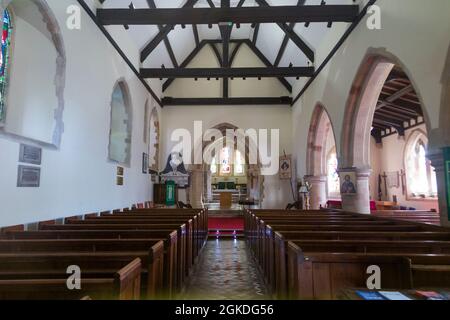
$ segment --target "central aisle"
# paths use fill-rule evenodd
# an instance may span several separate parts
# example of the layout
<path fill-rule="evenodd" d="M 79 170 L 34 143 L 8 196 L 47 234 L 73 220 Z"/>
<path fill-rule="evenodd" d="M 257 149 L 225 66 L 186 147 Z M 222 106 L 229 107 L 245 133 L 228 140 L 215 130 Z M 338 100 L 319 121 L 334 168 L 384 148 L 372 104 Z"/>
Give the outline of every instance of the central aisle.
<path fill-rule="evenodd" d="M 268 292 L 260 275 L 257 269 L 256 263 L 253 259 L 246 245 L 245 240 L 222 239 L 220 240 L 210 240 L 204 249 L 192 276 L 191 276 L 184 293 L 182 294 L 181 299 L 194 299 L 229 300 L 233 299 L 242 300 L 247 300 L 270 299 Z"/>

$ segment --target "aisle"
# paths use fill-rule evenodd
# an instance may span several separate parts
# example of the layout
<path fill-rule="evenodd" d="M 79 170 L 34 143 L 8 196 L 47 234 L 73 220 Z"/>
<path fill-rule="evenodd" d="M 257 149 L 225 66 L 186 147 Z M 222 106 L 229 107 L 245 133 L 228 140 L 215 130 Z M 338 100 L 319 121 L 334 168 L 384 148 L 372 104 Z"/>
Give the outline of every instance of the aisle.
<path fill-rule="evenodd" d="M 184 293 L 182 294 L 181 299 L 202 299 L 225 300 L 235 299 L 240 300 L 248 300 L 269 299 L 266 288 L 257 269 L 256 264 L 246 246 L 245 240 L 222 239 L 220 240 L 209 240 L 197 265 L 187 285 Z"/>

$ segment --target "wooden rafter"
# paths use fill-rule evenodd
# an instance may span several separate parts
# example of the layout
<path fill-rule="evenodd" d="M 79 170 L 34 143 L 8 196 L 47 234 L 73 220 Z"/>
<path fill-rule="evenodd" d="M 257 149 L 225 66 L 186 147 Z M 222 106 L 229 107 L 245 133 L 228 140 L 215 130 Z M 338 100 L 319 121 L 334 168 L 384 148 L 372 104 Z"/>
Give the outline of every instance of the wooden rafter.
<path fill-rule="evenodd" d="M 97 16 L 101 23 L 105 25 L 180 25 L 196 24 L 218 24 L 222 22 L 241 23 L 281 23 L 296 22 L 353 22 L 359 13 L 359 5 L 310 5 L 301 7 L 293 6 L 278 6 L 274 7 L 264 6 L 258 7 L 204 8 L 194 8 L 185 6 L 182 8 L 146 9 L 97 9 Z M 265 0 L 257 0 L 258 3 L 265 2 Z"/>

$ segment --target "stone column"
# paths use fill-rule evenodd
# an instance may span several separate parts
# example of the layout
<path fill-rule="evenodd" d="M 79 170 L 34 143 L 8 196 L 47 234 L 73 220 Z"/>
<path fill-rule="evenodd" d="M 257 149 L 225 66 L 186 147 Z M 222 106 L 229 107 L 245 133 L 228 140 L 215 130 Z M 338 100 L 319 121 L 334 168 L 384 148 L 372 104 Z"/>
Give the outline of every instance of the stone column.
<path fill-rule="evenodd" d="M 193 165 L 191 171 L 191 183 L 189 193 L 190 204 L 191 204 L 193 208 L 203 208 L 203 198 L 204 176 L 203 165 Z"/>
<path fill-rule="evenodd" d="M 212 174 L 210 170 L 209 169 L 206 173 L 206 189 L 207 201 L 210 202 L 212 201 Z"/>
<path fill-rule="evenodd" d="M 310 197 L 310 206 L 312 210 L 320 209 L 320 206 L 325 207 L 327 200 L 327 192 L 326 188 L 327 176 L 322 175 L 320 176 L 305 176 L 304 178 L 305 182 L 309 182 L 311 184 Z"/>
<path fill-rule="evenodd" d="M 450 227 L 449 215 L 447 203 L 447 194 L 445 178 L 446 174 L 446 170 L 445 165 L 443 151 L 441 150 L 434 150 L 429 152 L 427 156 L 430 161 L 431 161 L 432 165 L 435 169 L 437 181 L 439 208 L 440 215 L 441 225 L 444 226 Z"/>
<path fill-rule="evenodd" d="M 366 214 L 370 214 L 370 199 L 369 180 L 371 172 L 370 168 L 353 168 L 349 169 L 339 169 L 345 171 L 355 170 L 356 174 L 356 180 L 357 195 L 349 195 L 341 193 L 343 210 L 351 212 Z"/>

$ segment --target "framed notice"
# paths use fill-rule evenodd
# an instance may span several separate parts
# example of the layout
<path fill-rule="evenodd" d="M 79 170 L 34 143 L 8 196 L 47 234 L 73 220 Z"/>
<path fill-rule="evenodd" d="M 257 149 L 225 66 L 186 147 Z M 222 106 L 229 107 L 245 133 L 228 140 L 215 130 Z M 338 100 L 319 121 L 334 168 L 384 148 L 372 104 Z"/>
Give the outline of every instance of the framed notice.
<path fill-rule="evenodd" d="M 32 146 L 23 144 L 20 145 L 19 162 L 31 164 L 36 165 L 41 165 L 42 157 L 42 149 L 37 147 Z"/>
<path fill-rule="evenodd" d="M 356 195 L 357 193 L 357 185 L 356 172 L 353 170 L 345 170 L 345 169 L 339 171 L 340 181 L 340 191 L 342 195 Z"/>
<path fill-rule="evenodd" d="M 292 162 L 291 155 L 287 155 L 289 156 L 284 156 L 280 157 L 279 175 L 280 179 L 285 180 L 291 179 L 292 177 L 292 170 L 291 166 Z"/>
<path fill-rule="evenodd" d="M 148 166 L 149 161 L 149 157 L 147 153 L 143 153 L 142 156 L 142 173 L 147 174 L 149 169 L 149 164 Z"/>
<path fill-rule="evenodd" d="M 40 186 L 40 176 L 41 170 L 39 167 L 27 166 L 19 165 L 18 170 L 17 187 L 34 187 L 36 188 Z"/>

